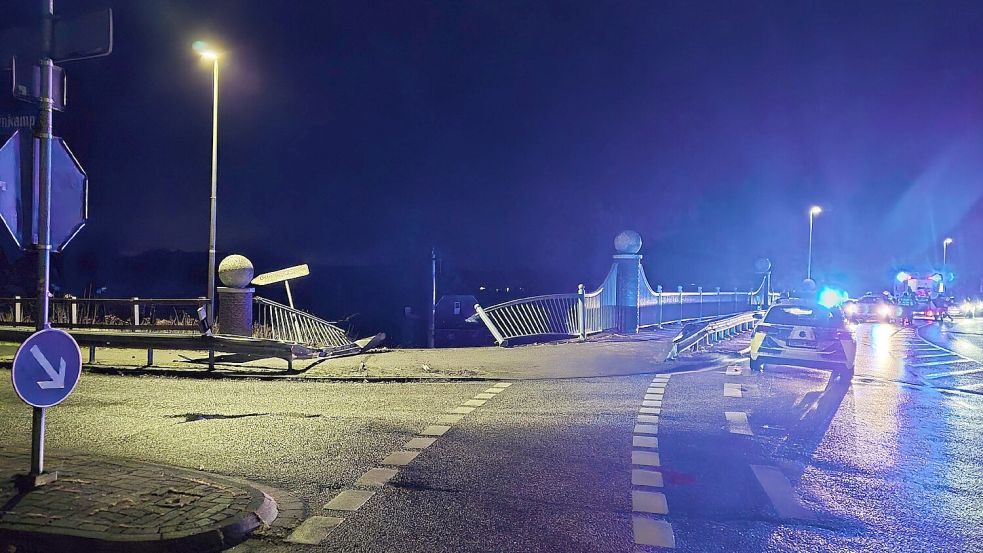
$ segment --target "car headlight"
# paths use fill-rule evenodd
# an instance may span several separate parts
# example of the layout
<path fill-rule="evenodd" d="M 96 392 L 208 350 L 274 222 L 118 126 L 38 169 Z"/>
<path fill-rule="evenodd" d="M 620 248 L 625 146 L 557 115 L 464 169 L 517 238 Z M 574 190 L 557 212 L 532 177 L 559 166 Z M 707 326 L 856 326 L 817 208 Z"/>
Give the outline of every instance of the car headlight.
<path fill-rule="evenodd" d="M 890 317 L 892 313 L 892 308 L 888 305 L 880 305 L 877 310 L 878 315 L 885 317 Z"/>
<path fill-rule="evenodd" d="M 851 303 L 844 306 L 844 310 L 846 314 L 852 315 L 856 313 L 858 308 L 856 304 Z"/>

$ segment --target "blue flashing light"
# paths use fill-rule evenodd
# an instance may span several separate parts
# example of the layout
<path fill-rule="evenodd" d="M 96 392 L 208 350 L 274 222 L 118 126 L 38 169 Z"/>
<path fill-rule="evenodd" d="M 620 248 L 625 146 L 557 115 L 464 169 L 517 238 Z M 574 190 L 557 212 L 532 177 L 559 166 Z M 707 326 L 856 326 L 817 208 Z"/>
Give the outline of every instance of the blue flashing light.
<path fill-rule="evenodd" d="M 849 298 L 845 291 L 828 287 L 823 287 L 820 291 L 818 297 L 818 303 L 824 307 L 831 308 L 840 305 Z"/>

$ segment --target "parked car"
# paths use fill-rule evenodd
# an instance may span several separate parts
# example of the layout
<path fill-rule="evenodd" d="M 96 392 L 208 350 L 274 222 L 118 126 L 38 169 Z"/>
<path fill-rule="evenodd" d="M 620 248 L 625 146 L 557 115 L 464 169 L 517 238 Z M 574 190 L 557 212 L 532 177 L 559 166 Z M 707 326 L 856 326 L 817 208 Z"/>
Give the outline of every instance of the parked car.
<path fill-rule="evenodd" d="M 757 324 L 752 334 L 750 353 L 752 370 L 762 370 L 766 364 L 787 365 L 836 370 L 843 369 L 853 370 L 856 353 L 856 342 L 840 310 L 809 303 L 773 305 Z"/>

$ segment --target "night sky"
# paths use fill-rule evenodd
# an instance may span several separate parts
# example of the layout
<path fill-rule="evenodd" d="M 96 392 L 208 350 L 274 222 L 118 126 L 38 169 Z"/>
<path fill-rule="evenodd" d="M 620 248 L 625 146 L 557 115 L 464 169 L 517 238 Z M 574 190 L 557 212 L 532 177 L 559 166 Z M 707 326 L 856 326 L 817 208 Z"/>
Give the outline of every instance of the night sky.
<path fill-rule="evenodd" d="M 220 251 L 288 264 L 306 262 L 323 266 L 400 267 L 425 283 L 430 247 L 436 245 L 449 267 L 534 274 L 540 291 L 571 292 L 579 281 L 594 288 L 607 272 L 614 235 L 627 227 L 642 233 L 646 267 L 653 284 L 750 287 L 755 256 L 771 257 L 779 285 L 792 285 L 804 277 L 809 205 L 824 206 L 816 222 L 814 273 L 820 281 L 844 284 L 852 292 L 887 284 L 898 267 L 938 267 L 943 237 L 954 237 L 949 264 L 966 290 L 978 287 L 983 136 L 983 2 L 445 2 L 61 1 L 55 7 L 61 14 L 113 6 L 116 17 L 116 50 L 107 58 L 67 64 L 70 107 L 54 121 L 91 176 L 90 222 L 65 254 L 65 272 L 83 271 L 85 257 L 116 257 L 159 249 L 203 252 L 207 247 L 211 70 L 190 49 L 196 39 L 222 44 L 218 238 Z M 0 1 L 4 23 L 25 23 L 37 2 Z"/>

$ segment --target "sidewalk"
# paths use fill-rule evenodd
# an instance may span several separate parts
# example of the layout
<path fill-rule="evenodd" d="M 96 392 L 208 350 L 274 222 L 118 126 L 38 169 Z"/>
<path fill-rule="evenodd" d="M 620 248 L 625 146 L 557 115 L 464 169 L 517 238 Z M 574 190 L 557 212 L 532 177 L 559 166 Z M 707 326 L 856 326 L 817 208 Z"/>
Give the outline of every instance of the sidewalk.
<path fill-rule="evenodd" d="M 222 550 L 244 540 L 250 532 L 271 523 L 277 516 L 277 504 L 270 496 L 249 485 L 206 473 L 173 467 L 79 455 L 49 454 L 46 469 L 59 472 L 57 481 L 21 495 L 14 486 L 14 474 L 26 472 L 30 464 L 28 452 L 0 450 L 0 551 L 33 552 L 68 551 L 104 552 L 201 552 Z"/>

